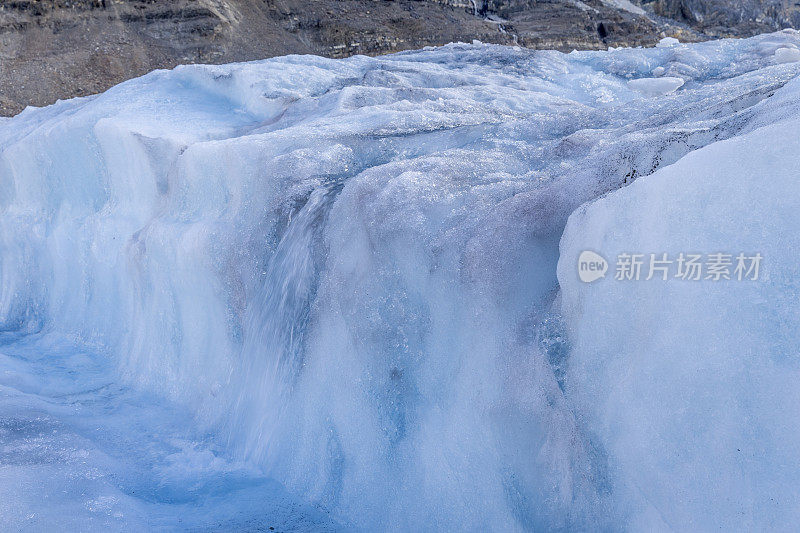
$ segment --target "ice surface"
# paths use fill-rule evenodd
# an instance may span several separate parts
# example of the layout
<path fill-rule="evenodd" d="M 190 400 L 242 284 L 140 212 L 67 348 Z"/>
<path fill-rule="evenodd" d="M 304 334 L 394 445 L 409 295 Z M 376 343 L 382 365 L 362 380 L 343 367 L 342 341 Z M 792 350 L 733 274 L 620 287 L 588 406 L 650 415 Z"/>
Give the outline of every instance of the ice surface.
<path fill-rule="evenodd" d="M 558 246 L 569 215 L 584 204 L 709 146 L 797 116 L 796 63 L 774 64 L 774 50 L 800 43 L 796 32 L 783 32 L 746 40 L 569 54 L 465 43 L 377 58 L 325 59 L 301 55 L 227 66 L 186 66 L 152 73 L 98 95 L 27 111 L 0 124 L 0 326 L 5 335 L 0 364 L 7 394 L 0 409 L 0 445 L 13 457 L 0 463 L 7 498 L 0 512 L 9 523 L 37 531 L 72 509 L 88 529 L 257 529 L 273 516 L 281 529 L 325 528 L 455 530 L 624 529 L 632 525 L 659 527 L 654 508 L 677 529 L 692 529 L 685 519 L 702 508 L 733 527 L 768 523 L 761 500 L 716 500 L 705 494 L 713 483 L 752 479 L 790 456 L 772 447 L 728 479 L 732 464 L 724 455 L 701 483 L 669 471 L 660 485 L 652 479 L 675 463 L 672 445 L 684 433 L 670 413 L 654 418 L 654 434 L 603 430 L 609 416 L 629 425 L 641 421 L 649 405 L 606 404 L 596 391 L 620 384 L 612 368 L 587 377 L 573 363 L 585 359 L 581 317 L 559 318 Z M 656 70 L 686 83 L 675 93 L 646 98 L 628 85 Z M 763 396 L 732 412 L 771 428 Z M 786 526 L 794 518 L 791 495 L 783 495 L 770 516 L 771 525 Z M 713 408 L 719 397 L 699 396 L 697 412 Z M 732 501 L 752 502 L 738 524 Z M 790 468 L 774 485 L 786 489 L 795 478 Z M 736 428 L 722 420 L 723 438 L 735 441 Z M 688 464 L 712 456 L 696 448 Z M 722 373 L 710 391 L 732 384 Z M 563 303 L 577 309 L 566 283 Z M 52 505 L 36 500 L 40 493 L 52 493 Z M 767 300 L 759 304 L 777 314 L 781 310 Z M 685 492 L 669 493 L 671 478 Z M 778 442 L 751 437 L 742 444 Z"/>
<path fill-rule="evenodd" d="M 54 336 L 37 336 L 0 346 L 0 502 L 3 531 L 107 531 L 190 530 L 263 531 L 269 529 L 317 532 L 341 530 L 338 526 L 317 509 L 289 495 L 279 483 L 267 479 L 252 467 L 229 460 L 208 435 L 194 429 L 191 414 L 118 384 L 108 360 Z"/>

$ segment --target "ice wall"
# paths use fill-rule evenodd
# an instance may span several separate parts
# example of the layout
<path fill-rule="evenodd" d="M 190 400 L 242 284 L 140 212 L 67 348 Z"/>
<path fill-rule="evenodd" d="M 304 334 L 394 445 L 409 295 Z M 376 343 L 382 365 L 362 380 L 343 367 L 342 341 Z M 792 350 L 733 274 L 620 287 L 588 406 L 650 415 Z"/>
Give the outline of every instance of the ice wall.
<path fill-rule="evenodd" d="M 796 47 L 800 38 L 788 32 L 746 40 L 567 55 L 492 46 L 459 45 L 377 58 L 356 57 L 339 61 L 294 56 L 241 65 L 181 67 L 127 82 L 101 95 L 29 110 L 0 126 L 0 330 L 18 335 L 47 332 L 89 344 L 108 354 L 124 380 L 136 389 L 187 405 L 233 456 L 246 459 L 344 523 L 363 528 L 488 529 L 497 530 L 620 527 L 634 498 L 613 460 L 620 452 L 594 424 L 599 415 L 565 393 L 580 377 L 568 361 L 569 346 L 557 310 L 559 241 L 568 217 L 577 207 L 716 141 L 743 134 L 798 109 L 795 93 L 782 87 L 798 73 L 798 64 L 775 62 L 775 50 Z M 664 76 L 686 80 L 672 93 L 649 98 L 629 86 L 628 81 Z"/>
<path fill-rule="evenodd" d="M 559 274 L 565 317 L 573 344 L 566 380 L 567 395 L 575 400 L 576 414 L 606 452 L 615 482 L 614 498 L 628 510 L 633 530 L 786 530 L 799 519 L 800 431 L 793 417 L 800 407 L 798 348 L 798 255 L 800 251 L 800 229 L 797 170 L 800 166 L 800 121 L 793 119 L 769 125 L 742 136 L 700 149 L 649 177 L 578 210 L 571 217 L 562 241 Z M 681 253 L 731 254 L 730 280 L 706 270 L 697 281 L 677 279 L 677 264 L 664 282 L 660 272 L 647 282 L 647 266 L 640 281 L 614 279 L 615 272 L 588 286 L 577 279 L 577 261 L 581 250 L 596 250 L 613 261 L 622 253 L 645 251 L 677 259 Z M 738 255 L 763 257 L 757 274 L 748 258 L 742 275 L 736 273 Z M 800 85 L 795 81 L 783 91 L 800 97 Z"/>

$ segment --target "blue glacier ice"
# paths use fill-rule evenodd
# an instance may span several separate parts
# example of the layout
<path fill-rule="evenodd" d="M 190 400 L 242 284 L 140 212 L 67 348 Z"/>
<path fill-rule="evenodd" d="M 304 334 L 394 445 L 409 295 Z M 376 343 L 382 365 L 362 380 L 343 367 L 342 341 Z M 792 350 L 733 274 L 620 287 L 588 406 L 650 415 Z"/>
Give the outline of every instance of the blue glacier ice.
<path fill-rule="evenodd" d="M 792 417 L 800 405 L 797 356 L 798 161 L 800 128 L 799 33 L 786 31 L 750 39 L 565 54 L 475 43 L 340 61 L 300 55 L 224 66 L 191 65 L 148 74 L 95 96 L 68 100 L 0 121 L 0 521 L 14 531 L 226 531 L 439 530 L 446 531 L 791 529 L 800 517 L 800 434 Z M 574 268 L 579 251 L 676 251 L 759 251 L 766 257 L 764 282 L 738 285 L 579 282 Z"/>

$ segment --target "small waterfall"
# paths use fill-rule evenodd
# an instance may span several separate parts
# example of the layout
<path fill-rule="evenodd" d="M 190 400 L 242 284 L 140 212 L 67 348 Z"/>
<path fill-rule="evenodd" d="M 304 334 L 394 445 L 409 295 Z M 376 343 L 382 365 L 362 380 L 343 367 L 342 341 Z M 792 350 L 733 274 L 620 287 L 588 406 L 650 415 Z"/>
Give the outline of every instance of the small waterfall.
<path fill-rule="evenodd" d="M 256 288 L 248 306 L 241 353 L 241 375 L 233 377 L 233 382 L 239 384 L 235 391 L 237 395 L 231 429 L 231 439 L 241 439 L 241 431 L 246 431 L 245 455 L 259 454 L 269 448 L 270 438 L 279 423 L 293 389 L 293 385 L 303 366 L 303 347 L 311 308 L 316 293 L 319 265 L 319 237 L 324 226 L 322 222 L 339 188 L 324 186 L 313 191 L 300 209 L 290 215 L 284 232 L 261 277 L 261 285 Z M 262 402 L 263 408 L 256 407 Z"/>

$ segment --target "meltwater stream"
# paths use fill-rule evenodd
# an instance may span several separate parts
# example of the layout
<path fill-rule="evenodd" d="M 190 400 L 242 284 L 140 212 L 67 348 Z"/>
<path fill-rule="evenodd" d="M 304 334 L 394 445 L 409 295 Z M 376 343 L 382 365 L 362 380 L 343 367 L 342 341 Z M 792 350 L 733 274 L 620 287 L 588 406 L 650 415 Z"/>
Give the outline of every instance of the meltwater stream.
<path fill-rule="evenodd" d="M 180 67 L 131 80 L 96 96 L 62 102 L 0 121 L 0 521 L 11 530 L 34 531 L 617 530 L 690 529 L 723 523 L 728 529 L 793 524 L 798 471 L 787 452 L 799 438 L 764 406 L 775 399 L 786 413 L 795 406 L 790 385 L 765 395 L 752 385 L 777 374 L 793 376 L 792 265 L 793 242 L 782 233 L 795 209 L 791 177 L 797 151 L 779 132 L 796 132 L 800 106 L 799 64 L 784 61 L 800 43 L 797 32 L 789 31 L 743 40 L 565 54 L 477 44 L 342 60 L 292 56 L 245 64 Z M 733 294 L 760 309 L 738 325 L 690 314 L 677 288 L 624 291 L 609 279 L 585 289 L 572 274 L 573 254 L 581 248 L 624 247 L 629 237 L 643 247 L 675 246 L 664 223 L 673 214 L 686 225 L 683 245 L 758 246 L 780 258 L 769 270 L 772 282 L 717 293 L 716 310 Z M 758 230 L 738 236 L 723 212 L 727 204 Z M 735 390 L 725 417 L 705 392 Z M 765 131 L 772 136 L 756 158 L 746 150 Z M 674 472 L 704 472 L 704 482 L 659 470 L 665 464 Z M 648 319 L 662 306 L 665 336 Z M 744 334 L 770 348 L 764 355 L 740 338 Z M 783 214 L 783 225 L 764 222 L 772 212 Z M 711 367 L 692 365 L 713 354 Z M 711 290 L 700 282 L 694 298 Z M 674 368 L 692 369 L 692 381 Z M 732 343 L 699 342 L 731 337 Z"/>
<path fill-rule="evenodd" d="M 242 439 L 240 433 L 242 426 L 251 428 L 250 438 L 243 443 L 247 456 L 266 454 L 274 432 L 282 422 L 303 364 L 305 340 L 318 283 L 322 257 L 321 232 L 329 209 L 342 184 L 330 179 L 309 194 L 295 210 L 289 212 L 285 230 L 279 237 L 278 243 L 251 293 L 255 296 L 248 304 L 245 318 L 240 366 L 232 369 L 237 375 L 232 380 L 242 384 L 241 389 L 234 392 L 228 442 L 232 446 Z M 264 399 L 264 408 L 252 412 L 252 396 Z"/>

